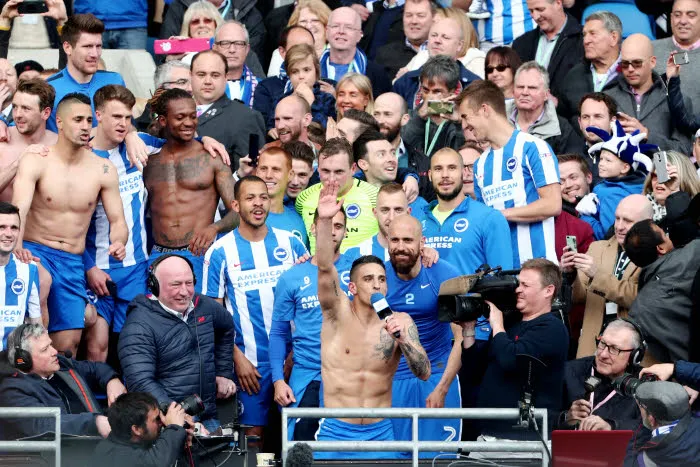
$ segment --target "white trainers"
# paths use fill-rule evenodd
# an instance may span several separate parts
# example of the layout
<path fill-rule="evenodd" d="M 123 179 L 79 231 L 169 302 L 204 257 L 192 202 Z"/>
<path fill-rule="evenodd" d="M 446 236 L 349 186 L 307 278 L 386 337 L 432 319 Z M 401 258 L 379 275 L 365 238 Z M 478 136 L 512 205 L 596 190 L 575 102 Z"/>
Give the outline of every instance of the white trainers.
<path fill-rule="evenodd" d="M 490 12 L 486 9 L 486 0 L 473 0 L 467 13 L 467 16 L 472 19 L 486 19 L 491 16 Z"/>

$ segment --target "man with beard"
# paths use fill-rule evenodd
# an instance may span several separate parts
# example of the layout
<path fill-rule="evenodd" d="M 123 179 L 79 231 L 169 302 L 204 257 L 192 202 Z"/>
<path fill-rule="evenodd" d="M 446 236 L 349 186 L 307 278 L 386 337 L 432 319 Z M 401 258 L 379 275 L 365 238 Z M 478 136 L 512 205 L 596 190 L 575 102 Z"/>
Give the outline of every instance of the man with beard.
<path fill-rule="evenodd" d="M 429 159 L 414 147 L 406 144 L 400 134 L 402 128 L 409 120 L 408 107 L 403 97 L 396 93 L 390 92 L 378 96 L 375 101 L 373 115 L 379 124 L 380 130 L 392 145 L 398 159 L 398 168 L 412 168 L 419 176 L 419 195 L 428 201 L 432 201 L 435 196 L 427 173 L 430 167 Z"/>
<path fill-rule="evenodd" d="M 318 272 L 317 257 L 313 256 L 310 260 L 287 271 L 280 276 L 275 292 L 274 307 L 270 337 L 270 361 L 276 401 L 281 407 L 320 407 L 321 367 L 321 337 L 322 315 L 318 298 Z M 340 280 L 339 285 L 344 293 L 348 294 L 349 274 L 354 256 L 348 253 L 340 255 L 340 245 L 345 235 L 346 215 L 342 208 L 332 219 L 332 240 L 334 247 L 334 263 Z M 318 427 L 318 420 L 309 418 L 298 419 L 290 418 L 288 422 L 289 440 L 305 441 L 313 440 Z M 285 380 L 284 363 L 291 346 L 294 362 L 288 384 Z M 319 216 L 315 215 L 314 223 L 311 229 L 314 236 Z M 292 320 L 294 324 L 293 334 L 291 326 Z"/>
<path fill-rule="evenodd" d="M 15 178 L 19 164 L 21 154 L 30 144 L 39 144 L 47 146 L 54 145 L 57 140 L 57 134 L 46 129 L 46 123 L 51 113 L 55 97 L 55 92 L 52 86 L 40 79 L 21 81 L 12 100 L 12 110 L 15 126 L 9 128 L 9 142 L 0 143 L 0 201 L 10 202 L 12 198 L 12 183 Z"/>
<path fill-rule="evenodd" d="M 461 400 L 459 382 L 456 376 L 461 366 L 461 328 L 439 321 L 437 300 L 440 286 L 443 282 L 460 275 L 457 269 L 447 261 L 442 260 L 427 268 L 421 264 L 421 251 L 424 245 L 421 222 L 406 213 L 396 217 L 391 223 L 388 236 L 390 261 L 386 265 L 388 302 L 393 312 L 407 312 L 414 321 L 422 344 L 428 356 L 432 370 L 430 378 L 425 382 L 414 377 L 404 360 L 402 360 L 394 378 L 391 407 L 446 408 L 461 408 Z M 447 441 L 461 439 L 461 419 L 420 419 L 418 428 L 421 441 Z M 411 440 L 411 419 L 393 419 L 396 440 Z M 421 457 L 432 458 L 438 453 L 421 452 Z"/>
<path fill-rule="evenodd" d="M 198 122 L 195 102 L 186 91 L 179 89 L 169 89 L 162 94 L 154 109 L 158 116 L 159 123 L 164 129 L 166 142 L 159 153 L 150 157 L 143 173 L 143 180 L 148 193 L 152 220 L 152 232 L 154 243 L 149 259 L 150 265 L 162 254 L 173 253 L 188 258 L 194 265 L 198 294 L 203 276 L 203 255 L 219 234 L 230 231 L 234 227 L 237 215 L 231 211 L 219 221 L 213 222 L 220 197 L 228 207 L 233 200 L 233 180 L 230 169 L 221 159 L 209 157 L 202 144 L 194 139 Z"/>
<path fill-rule="evenodd" d="M 21 230 L 15 253 L 21 261 L 26 262 L 38 257 L 53 279 L 48 298 L 49 324 L 48 329 L 55 348 L 63 352 L 70 350 L 75 355 L 85 325 L 86 285 L 82 255 L 85 249 L 85 238 L 98 199 L 101 199 L 110 227 L 108 255 L 121 262 L 125 258 L 128 233 L 120 196 L 117 170 L 112 163 L 97 156 L 85 147 L 89 141 L 93 115 L 90 100 L 86 95 L 73 93 L 67 95 L 59 102 L 56 115 L 59 132 L 57 143 L 50 147 L 46 156 L 25 151 L 20 160 L 17 176 L 14 185 L 13 202 L 20 210 Z"/>
<path fill-rule="evenodd" d="M 267 420 L 268 411 L 273 399 L 273 390 L 268 346 L 269 342 L 269 324 L 272 319 L 275 289 L 279 276 L 294 265 L 297 260 L 308 254 L 306 249 L 299 239 L 290 232 L 268 227 L 266 221 L 270 208 L 270 198 L 266 183 L 257 176 L 245 176 L 235 186 L 232 208 L 240 217 L 239 227 L 215 242 L 206 254 L 203 293 L 224 304 L 233 317 L 236 335 L 233 357 L 235 374 L 241 389 L 240 396 L 244 409 L 240 419 L 241 423 L 253 426 L 245 431 L 248 436 L 262 436 Z"/>
<path fill-rule="evenodd" d="M 312 120 L 311 109 L 307 101 L 299 95 L 294 94 L 280 100 L 275 109 L 275 130 L 280 143 L 285 144 L 294 141 L 301 141 L 313 147 L 308 135 L 308 127 Z"/>

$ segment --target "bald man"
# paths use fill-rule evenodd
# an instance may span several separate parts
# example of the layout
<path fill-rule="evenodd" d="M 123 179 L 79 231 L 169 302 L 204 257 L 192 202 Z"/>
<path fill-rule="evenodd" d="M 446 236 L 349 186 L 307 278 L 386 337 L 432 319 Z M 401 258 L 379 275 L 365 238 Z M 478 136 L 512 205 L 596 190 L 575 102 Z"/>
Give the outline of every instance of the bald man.
<path fill-rule="evenodd" d="M 577 358 L 594 355 L 596 346 L 595 337 L 601 333 L 603 325 L 620 317 L 627 317 L 629 308 L 637 295 L 637 284 L 641 269 L 631 262 L 624 251 L 624 240 L 629 229 L 639 221 L 652 218 L 653 210 L 651 203 L 644 195 L 636 194 L 625 197 L 618 205 L 615 214 L 614 235 L 611 239 L 593 242 L 586 253 L 570 251 L 566 246 L 561 259 L 562 272 L 575 275 L 573 298 L 574 303 L 585 303 L 583 323 L 577 354 Z"/>
<path fill-rule="evenodd" d="M 313 147 L 308 135 L 308 127 L 312 120 L 312 116 L 310 107 L 307 101 L 295 93 L 280 100 L 275 109 L 274 118 L 274 128 L 270 131 L 270 135 L 277 139 L 283 144 L 295 141 L 301 141 Z"/>
<path fill-rule="evenodd" d="M 665 150 L 673 149 L 688 154 L 691 142 L 688 135 L 683 135 L 675 128 L 668 103 L 666 87 L 662 79 L 654 70 L 657 61 L 650 39 L 641 34 L 632 34 L 622 43 L 620 67 L 622 73 L 618 75 L 616 85 L 604 92 L 617 102 L 619 111 L 617 117 L 627 133 L 637 130 L 647 134 L 647 142 L 656 145 Z M 685 105 L 692 105 L 688 101 Z"/>
<path fill-rule="evenodd" d="M 151 266 L 148 283 L 152 297 L 138 295 L 129 306 L 127 318 L 120 334 L 118 352 L 126 385 L 130 392 L 141 391 L 150 393 L 161 403 L 179 402 L 195 393 L 201 397 L 205 408 L 199 419 L 209 431 L 219 427 L 215 400 L 231 397 L 237 391 L 233 379 L 233 363 L 232 359 L 235 331 L 231 317 L 224 307 L 211 298 L 195 293 L 195 281 L 193 264 L 187 259 L 171 253 L 158 257 Z"/>
<path fill-rule="evenodd" d="M 319 58 L 321 69 L 321 78 L 338 82 L 345 74 L 353 72 L 365 75 L 372 81 L 373 94 L 377 95 L 390 90 L 391 84 L 383 68 L 368 59 L 364 52 L 357 47 L 362 35 L 362 21 L 358 13 L 348 7 L 341 7 L 334 10 L 329 17 L 326 32 L 329 46 Z"/>
<path fill-rule="evenodd" d="M 420 340 L 423 344 L 431 364 L 432 374 L 426 383 L 414 377 L 403 359 L 395 375 L 393 386 L 392 407 L 447 408 L 461 408 L 461 398 L 457 373 L 461 366 L 461 347 L 462 337 L 461 328 L 438 320 L 437 309 L 437 299 L 440 286 L 444 281 L 461 275 L 455 267 L 442 258 L 428 269 L 421 263 L 421 250 L 424 245 L 421 222 L 409 214 L 403 214 L 394 218 L 389 228 L 388 245 L 390 261 L 386 263 L 387 299 L 393 311 L 409 313 L 417 327 Z M 444 441 L 461 438 L 461 420 L 420 419 L 419 424 L 420 441 Z M 407 419 L 393 419 L 396 440 L 411 440 L 411 421 Z M 428 458 L 434 457 L 437 453 L 421 452 L 421 457 Z"/>

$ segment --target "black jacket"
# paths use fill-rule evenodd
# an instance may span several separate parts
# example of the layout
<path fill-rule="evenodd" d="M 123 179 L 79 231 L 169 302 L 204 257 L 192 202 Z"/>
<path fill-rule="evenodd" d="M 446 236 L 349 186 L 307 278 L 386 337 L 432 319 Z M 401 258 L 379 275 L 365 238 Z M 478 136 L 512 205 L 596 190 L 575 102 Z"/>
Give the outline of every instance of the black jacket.
<path fill-rule="evenodd" d="M 118 352 L 128 390 L 149 392 L 161 403 L 174 401 L 179 402 L 189 395 L 199 394 L 205 405 L 204 419 L 216 417 L 216 393 L 215 376 L 233 379 L 233 341 L 235 333 L 231 316 L 224 307 L 209 297 L 196 294 L 193 300 L 195 307 L 189 313 L 186 323 L 166 310 L 156 301 L 140 295 L 131 302 L 127 311 L 127 318 L 119 337 Z"/>
<path fill-rule="evenodd" d="M 258 134 L 260 143 L 265 141 L 265 124 L 260 113 L 251 109 L 239 100 L 231 100 L 224 94 L 205 112 L 199 117 L 197 131 L 199 136 L 208 136 L 213 138 L 224 145 L 231 158 L 233 171 L 237 169 L 239 159 L 246 156 L 249 152 L 249 134 L 254 133 Z"/>
<path fill-rule="evenodd" d="M 430 159 L 420 150 L 408 144 L 404 140 L 404 145 L 406 149 L 406 154 L 408 158 L 408 167 L 418 174 L 419 178 L 419 196 L 423 197 L 428 203 L 432 202 L 436 197 L 434 189 L 428 175 L 430 168 Z"/>
<path fill-rule="evenodd" d="M 187 433 L 183 427 L 176 425 L 168 425 L 161 433 L 156 441 L 148 445 L 125 442 L 116 438 L 111 434 L 97 445 L 93 455 L 93 464 L 102 467 L 120 467 L 124 466 L 137 467 L 164 467 L 173 465 L 183 451 Z"/>
<path fill-rule="evenodd" d="M 381 64 L 384 68 L 389 78 L 393 80 L 400 68 L 405 67 L 416 54 L 415 50 L 406 44 L 404 38 L 390 43 L 379 48 L 376 58 L 377 63 Z"/>
<path fill-rule="evenodd" d="M 572 67 L 565 77 L 558 90 L 559 103 L 557 109 L 558 114 L 564 118 L 569 120 L 574 128 L 578 128 L 577 118 L 579 113 L 578 106 L 581 99 L 584 95 L 594 91 L 592 73 L 590 68 L 591 64 L 586 60 Z M 610 89 L 616 85 L 616 80 L 613 79 L 603 87 L 603 91 Z"/>
<path fill-rule="evenodd" d="M 363 25 L 363 36 L 358 45 L 365 52 L 370 60 L 375 60 L 376 53 L 380 47 L 398 40 L 404 40 L 403 22 L 402 20 L 404 6 L 398 7 L 388 10 L 384 7 L 383 2 L 375 2 L 373 11 Z M 387 31 L 379 31 L 378 27 L 381 16 L 387 12 L 391 15 L 391 20 Z M 380 35 L 386 34 L 383 41 L 379 40 Z M 381 61 L 377 63 L 384 65 Z"/>
<path fill-rule="evenodd" d="M 637 404 L 634 398 L 625 397 L 614 391 L 611 380 L 594 372 L 595 376 L 601 379 L 601 383 L 596 388 L 593 394 L 594 406 L 603 401 L 612 391 L 614 396 L 592 413 L 602 418 L 611 425 L 613 430 L 635 430 L 641 423 L 641 415 Z M 559 421 L 559 429 L 573 429 L 568 425 L 564 423 L 564 415 L 574 401 L 585 398 L 586 390 L 583 382 L 591 376 L 595 360 L 595 356 L 591 356 L 569 361 L 566 364 L 564 382 L 564 396 L 561 415 Z M 640 368 L 636 368 L 630 372 L 637 375 Z"/>
<path fill-rule="evenodd" d="M 85 361 L 76 361 L 58 355 L 60 370 L 48 380 L 31 373 L 25 374 L 9 365 L 6 352 L 1 352 L 0 357 L 0 406 L 11 407 L 59 407 L 61 411 L 61 433 L 77 435 L 99 435 L 95 422 L 95 417 L 101 411 L 90 389 L 104 391 L 109 381 L 119 376 L 108 364 Z M 0 423 L 0 439 L 11 439 L 32 436 L 55 431 L 55 423 L 53 418 L 31 418 L 11 419 L 7 418 Z"/>
<path fill-rule="evenodd" d="M 551 93 L 560 99 L 559 88 L 563 83 L 569 71 L 576 65 L 582 62 L 584 58 L 584 54 L 582 38 L 582 28 L 579 22 L 567 13 L 567 21 L 554 48 L 547 70 L 549 74 Z M 520 36 L 513 42 L 512 47 L 518 54 L 523 62 L 535 60 L 540 34 L 539 27 Z"/>

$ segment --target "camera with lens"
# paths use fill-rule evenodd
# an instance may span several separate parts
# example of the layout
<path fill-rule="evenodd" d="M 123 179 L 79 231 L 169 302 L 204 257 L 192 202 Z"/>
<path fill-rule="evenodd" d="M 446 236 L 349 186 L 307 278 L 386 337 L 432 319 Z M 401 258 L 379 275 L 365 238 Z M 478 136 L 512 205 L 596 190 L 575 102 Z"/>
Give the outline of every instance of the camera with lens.
<path fill-rule="evenodd" d="M 519 284 L 518 277 L 520 270 L 510 270 L 504 271 L 499 267 L 493 269 L 486 265 L 482 265 L 475 274 L 462 276 L 443 282 L 440 288 L 438 300 L 438 319 L 443 322 L 463 322 L 474 321 L 483 316 L 488 318 L 490 311 L 486 300 L 492 302 L 504 313 L 504 317 L 520 315 L 516 312 L 516 290 Z"/>
<path fill-rule="evenodd" d="M 630 374 L 625 374 L 617 378 L 613 382 L 613 387 L 620 395 L 627 397 L 634 397 L 637 389 L 639 385 L 645 382 L 651 382 L 658 381 L 658 377 L 656 375 L 647 373 L 641 376 L 641 378 L 636 378 Z"/>
<path fill-rule="evenodd" d="M 189 396 L 182 400 L 179 404 L 182 407 L 186 414 L 195 417 L 199 415 L 204 412 L 205 408 L 204 403 L 197 393 Z M 165 415 L 167 414 L 170 403 L 165 402 L 160 404 L 160 408 L 161 412 Z"/>

